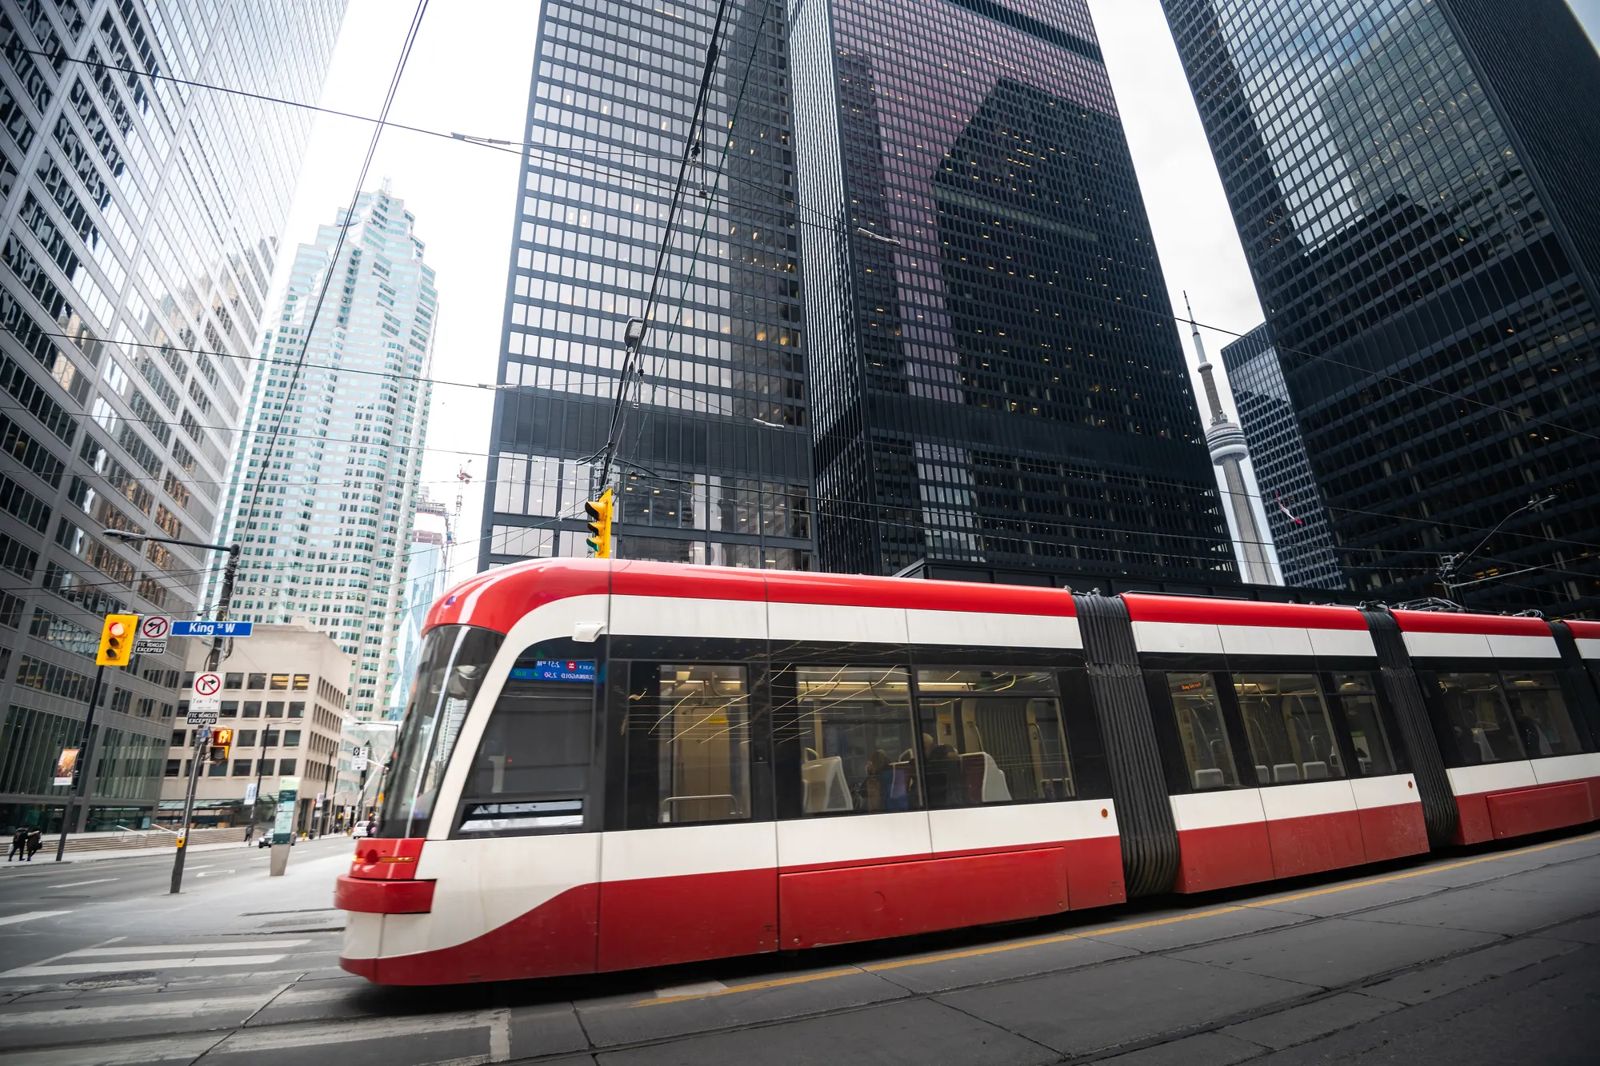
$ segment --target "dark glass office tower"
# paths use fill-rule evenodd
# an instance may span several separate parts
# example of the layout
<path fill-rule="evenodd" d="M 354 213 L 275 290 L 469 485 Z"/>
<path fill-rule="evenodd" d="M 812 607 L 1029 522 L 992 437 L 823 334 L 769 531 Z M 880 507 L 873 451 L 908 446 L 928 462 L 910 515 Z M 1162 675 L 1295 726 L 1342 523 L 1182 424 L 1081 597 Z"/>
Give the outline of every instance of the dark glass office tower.
<path fill-rule="evenodd" d="M 1212 582 L 1236 580 L 1236 565 L 1154 246 L 1109 82 L 1084 0 L 792 0 L 790 7 L 820 554 L 826 569 L 886 573 L 923 559 L 1069 574 Z"/>
<path fill-rule="evenodd" d="M 541 14 L 527 130 L 531 142 L 518 199 L 484 520 L 483 566 L 537 556 L 584 554 L 582 504 L 591 489 L 592 458 L 606 441 L 628 319 L 642 316 L 686 138 L 699 141 L 643 361 L 642 383 L 630 391 L 620 453 L 618 557 L 792 568 L 813 566 L 809 408 L 806 390 L 785 9 L 781 0 L 734 0 L 719 36 L 703 124 L 689 128 L 714 27 L 717 0 L 545 0 Z"/>
<path fill-rule="evenodd" d="M 103 613 L 191 615 L 218 557 L 184 547 L 130 544 L 102 535 L 105 528 L 197 541 L 213 540 L 268 288 L 312 113 L 129 72 L 144 71 L 302 101 L 317 101 L 343 16 L 344 0 L 219 4 L 208 0 L 8 0 L 0 5 L 0 559 L 0 823 L 54 825 L 69 789 L 51 784 L 57 754 L 78 743 L 92 682 Z M 98 712 L 88 826 L 139 825 L 156 804 L 185 656 L 180 639 L 165 656 L 136 656 L 128 669 L 108 669 Z"/>
<path fill-rule="evenodd" d="M 1316 480 L 1330 511 L 1340 565 L 1355 586 L 1395 599 L 1438 593 L 1440 557 L 1480 548 L 1454 574 L 1455 595 L 1473 607 L 1600 611 L 1600 448 L 1600 298 L 1600 208 L 1592 192 L 1595 159 L 1600 158 L 1600 61 L 1563 0 L 1163 0 L 1240 231 Z"/>
<path fill-rule="evenodd" d="M 1344 590 L 1347 582 L 1335 554 L 1326 509 L 1317 488 L 1269 328 L 1264 324 L 1220 351 L 1249 451 L 1251 462 L 1285 585 Z"/>

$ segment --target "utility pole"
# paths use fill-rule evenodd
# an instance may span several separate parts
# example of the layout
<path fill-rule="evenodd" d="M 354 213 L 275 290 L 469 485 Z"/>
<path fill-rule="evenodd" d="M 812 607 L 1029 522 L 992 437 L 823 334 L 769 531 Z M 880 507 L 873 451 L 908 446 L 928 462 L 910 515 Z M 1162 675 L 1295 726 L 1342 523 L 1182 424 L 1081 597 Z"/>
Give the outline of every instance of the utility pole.
<path fill-rule="evenodd" d="M 247 828 L 246 842 L 251 841 L 254 837 L 256 822 L 256 809 L 261 802 L 260 789 L 263 775 L 262 769 L 265 753 L 275 743 L 270 722 L 266 722 L 261 731 L 260 746 L 256 760 L 257 775 L 255 782 L 254 798 L 249 813 L 249 824 Z"/>
<path fill-rule="evenodd" d="M 177 541 L 160 536 L 129 535 L 123 532 L 122 539 L 129 541 L 156 541 L 163 544 L 183 544 L 188 547 L 203 547 L 206 551 L 227 552 L 227 567 L 222 570 L 222 594 L 216 605 L 216 621 L 227 621 L 227 605 L 234 600 L 234 579 L 238 574 L 238 544 L 204 544 L 197 541 Z M 194 760 L 189 763 L 189 789 L 184 796 L 184 819 L 178 830 L 178 847 L 173 856 L 173 893 L 177 893 L 184 883 L 184 857 L 189 850 L 189 822 L 195 814 L 195 786 L 200 780 L 200 746 L 195 744 Z M 211 636 L 211 653 L 206 658 L 206 673 L 213 674 L 222 663 L 222 634 Z M 200 738 L 200 730 L 195 727 L 195 739 Z M 205 736 L 210 736 L 210 730 L 206 730 Z"/>
<path fill-rule="evenodd" d="M 72 824 L 77 806 L 83 815 L 87 813 L 86 791 L 88 783 L 95 711 L 101 695 L 105 666 L 98 666 L 94 678 L 86 717 L 80 742 L 73 786 L 64 809 L 55 858 L 57 862 L 62 862 L 68 833 L 73 830 Z"/>

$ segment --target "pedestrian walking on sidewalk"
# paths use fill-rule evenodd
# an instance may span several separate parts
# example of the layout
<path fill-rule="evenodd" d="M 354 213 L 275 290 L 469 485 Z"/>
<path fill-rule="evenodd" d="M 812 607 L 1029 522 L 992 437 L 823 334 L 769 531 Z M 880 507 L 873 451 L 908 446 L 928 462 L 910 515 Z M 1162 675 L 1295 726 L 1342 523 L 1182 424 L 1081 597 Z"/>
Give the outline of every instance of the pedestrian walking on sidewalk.
<path fill-rule="evenodd" d="M 27 827 L 18 827 L 13 835 L 11 847 L 8 857 L 8 862 L 20 854 L 26 860 L 26 849 L 29 837 L 29 833 Z"/>
<path fill-rule="evenodd" d="M 40 829 L 36 827 L 31 829 L 28 835 L 27 846 L 27 861 L 32 861 L 33 857 L 40 849 L 42 845 L 42 834 Z"/>

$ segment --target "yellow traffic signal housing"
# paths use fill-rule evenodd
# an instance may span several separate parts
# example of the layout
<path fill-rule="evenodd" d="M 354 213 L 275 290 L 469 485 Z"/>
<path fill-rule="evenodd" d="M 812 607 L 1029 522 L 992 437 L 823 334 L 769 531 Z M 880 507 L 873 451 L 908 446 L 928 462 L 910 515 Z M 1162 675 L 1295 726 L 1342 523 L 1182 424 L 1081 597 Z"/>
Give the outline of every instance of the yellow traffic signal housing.
<path fill-rule="evenodd" d="M 215 727 L 211 729 L 209 758 L 212 763 L 226 763 L 230 753 L 233 740 L 233 729 L 228 727 Z"/>
<path fill-rule="evenodd" d="M 127 667 L 131 658 L 139 616 L 131 614 L 109 614 L 104 619 L 101 639 L 96 658 L 97 666 Z"/>
<path fill-rule="evenodd" d="M 586 540 L 592 558 L 610 558 L 615 499 L 612 488 L 606 488 L 597 500 L 587 501 L 585 505 L 589 534 Z"/>

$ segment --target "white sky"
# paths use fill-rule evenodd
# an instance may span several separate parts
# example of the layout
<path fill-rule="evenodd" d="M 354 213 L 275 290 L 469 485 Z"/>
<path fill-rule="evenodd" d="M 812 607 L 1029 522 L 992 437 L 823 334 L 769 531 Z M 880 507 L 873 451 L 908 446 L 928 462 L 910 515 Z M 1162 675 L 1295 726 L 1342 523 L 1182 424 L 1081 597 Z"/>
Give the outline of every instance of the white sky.
<path fill-rule="evenodd" d="M 1182 290 L 1188 289 L 1199 320 L 1241 333 L 1261 324 L 1262 315 L 1215 167 L 1157 0 L 1089 0 L 1123 118 L 1174 309 L 1182 310 Z M 428 263 L 437 271 L 440 311 L 431 372 L 438 379 L 492 384 L 497 367 L 518 166 L 513 154 L 391 129 L 384 131 L 367 183 L 372 188 L 385 178 L 415 216 Z M 450 0 L 429 7 L 389 119 L 421 127 L 520 141 L 526 111 L 538 4 L 529 0 Z M 464 495 L 455 564 L 457 578 L 475 572 L 492 392 L 436 386 L 423 471 L 424 488 L 433 498 L 453 504 L 459 470 L 465 465 L 475 480 Z M 351 0 L 321 105 L 370 117 L 378 114 L 412 6 L 397 0 Z M 323 115 L 317 118 L 288 225 L 277 284 L 281 287 L 294 249 L 350 199 L 371 129 L 369 124 Z M 1593 33 L 1600 20 L 1600 0 L 1572 0 Z M 1204 338 L 1214 362 L 1230 338 L 1209 332 Z M 1187 327 L 1178 330 L 1187 351 Z"/>

